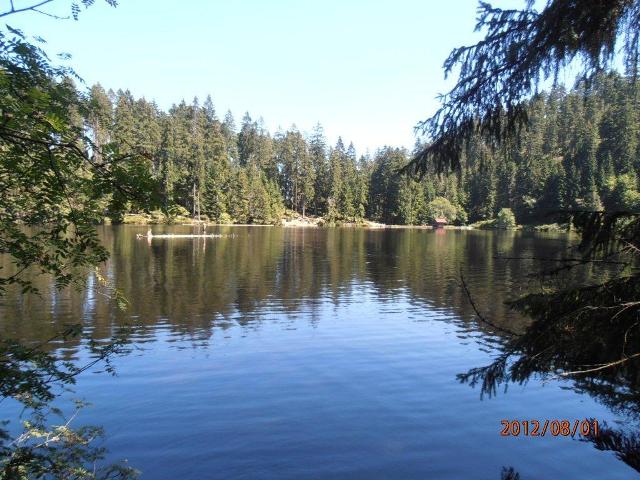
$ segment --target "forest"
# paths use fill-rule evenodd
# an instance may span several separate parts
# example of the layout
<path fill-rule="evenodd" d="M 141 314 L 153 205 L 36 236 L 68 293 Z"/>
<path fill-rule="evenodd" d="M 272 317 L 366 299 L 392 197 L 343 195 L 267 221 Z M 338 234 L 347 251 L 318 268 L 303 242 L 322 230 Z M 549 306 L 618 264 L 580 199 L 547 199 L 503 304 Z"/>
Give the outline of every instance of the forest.
<path fill-rule="evenodd" d="M 328 146 L 320 124 L 307 136 L 294 127 L 272 134 L 246 112 L 238 129 L 230 111 L 220 121 L 210 96 L 201 105 L 196 97 L 190 105 L 183 101 L 164 112 L 144 98 L 135 99 L 129 91 L 106 92 L 99 84 L 92 87 L 87 98 L 86 118 L 81 119 L 99 149 L 112 142 L 122 154 L 135 147 L 144 150 L 149 175 L 159 182 L 163 206 L 167 209 L 175 205 L 219 223 L 277 223 L 287 209 L 323 217 L 330 223 L 355 222 L 364 218 L 389 224 L 428 224 L 438 215 L 460 224 L 491 219 L 503 208 L 512 208 L 518 223 L 544 222 L 550 211 L 571 209 L 598 210 L 636 210 L 640 201 L 637 181 L 640 128 L 638 115 L 639 87 L 617 73 L 599 76 L 588 84 L 581 82 L 569 92 L 559 86 L 530 100 L 530 125 L 518 142 L 493 149 L 479 140 L 468 143 L 459 172 L 443 175 L 433 171 L 420 180 L 399 173 L 412 154 L 403 148 L 383 147 L 371 155 L 357 155 L 353 143 L 346 146 L 340 137 L 334 146 Z"/>
<path fill-rule="evenodd" d="M 428 170 L 421 180 L 400 172 L 415 153 L 386 145 L 372 154 L 358 155 L 353 144 L 346 145 L 340 137 L 335 145 L 328 145 L 320 123 L 308 135 L 293 127 L 270 134 L 261 118 L 256 121 L 246 112 L 238 127 L 230 110 L 220 119 L 210 95 L 202 103 L 196 98 L 189 104 L 183 101 L 164 112 L 155 103 L 122 90 L 106 92 L 98 83 L 85 95 L 78 94 L 79 107 L 75 119 L 91 139 L 97 154 L 108 146 L 122 154 L 143 153 L 131 156 L 139 165 L 156 182 L 163 211 L 189 215 L 220 223 L 278 223 L 286 211 L 322 217 L 329 224 L 370 220 L 388 224 L 427 225 L 436 217 L 446 217 L 450 223 L 465 224 L 493 219 L 503 209 L 511 209 L 520 224 L 549 223 L 549 213 L 560 210 L 636 210 L 640 205 L 638 185 L 640 129 L 639 86 L 623 75 L 614 73 L 598 75 L 588 82 L 580 81 L 569 92 L 560 86 L 534 96 L 528 105 L 529 125 L 517 141 L 491 146 L 477 138 L 466 143 L 458 171 L 444 174 Z M 111 213 L 107 204 L 104 213 L 115 222 L 122 221 L 121 213 Z M 416 151 L 424 146 L 417 141 Z"/>
<path fill-rule="evenodd" d="M 296 127 L 270 132 L 259 117 L 217 113 L 212 97 L 183 101 L 165 110 L 146 97 L 136 98 L 130 91 L 81 86 L 73 69 L 51 64 L 40 36 L 30 37 L 7 25 L 0 33 L 0 252 L 0 305 L 7 328 L 0 343 L 0 401 L 12 399 L 0 426 L 0 478 L 129 479 L 138 474 L 127 462 L 102 466 L 96 462 L 107 459 L 100 426 L 69 427 L 86 402 L 75 401 L 75 411 L 58 407 L 84 373 L 114 373 L 140 340 L 150 351 L 176 332 L 202 333 L 197 346 L 207 350 L 214 333 L 237 346 L 238 369 L 214 348 L 190 363 L 173 347 L 170 362 L 151 354 L 147 370 L 137 354 L 128 356 L 123 371 L 137 373 L 134 382 L 99 383 L 96 397 L 109 409 L 105 423 L 119 416 L 122 436 L 116 437 L 133 457 L 166 441 L 139 419 L 161 426 L 169 441 L 185 447 L 147 456 L 146 470 L 176 466 L 210 472 L 233 476 L 239 464 L 262 474 L 291 460 L 320 472 L 337 449 L 345 452 L 356 476 L 364 464 L 356 446 L 372 439 L 368 406 L 398 406 L 391 419 L 411 419 L 385 431 L 362 452 L 383 452 L 367 470 L 380 472 L 380 459 L 389 454 L 388 471 L 407 465 L 405 453 L 424 450 L 422 426 L 471 412 L 469 426 L 488 414 L 449 387 L 465 383 L 491 396 L 511 383 L 532 387 L 567 378 L 558 389 L 590 394 L 616 414 L 628 408 L 630 416 L 599 437 L 583 438 L 639 471 L 638 410 L 638 295 L 640 127 L 638 71 L 640 1 L 584 2 L 549 0 L 544 11 L 499 9 L 480 1 L 477 30 L 487 29 L 487 37 L 474 46 L 455 48 L 443 65 L 447 74 L 453 70 L 461 76 L 434 116 L 415 127 L 423 136 L 412 149 L 385 146 L 365 155 L 342 137 L 327 139 L 319 123 L 309 133 Z M 366 220 L 403 226 L 436 223 L 504 228 L 552 223 L 554 212 L 569 212 L 581 239 L 574 257 L 566 257 L 569 235 L 543 249 L 544 237 L 515 248 L 519 235 L 466 234 L 441 236 L 411 229 L 398 231 L 258 229 L 229 241 L 166 242 L 139 241 L 122 229 L 96 228 L 96 224 L 133 221 L 173 222 L 179 216 L 223 224 L 277 224 L 284 219 L 315 216 L 325 225 L 358 224 Z M 317 431 L 317 408 L 330 390 L 336 394 L 334 417 L 362 430 L 343 446 L 334 441 L 344 422 L 330 423 L 310 458 L 280 447 L 309 441 L 305 433 Z M 465 430 L 434 445 L 454 451 L 438 468 L 452 472 L 459 466 Z M 254 324 L 274 325 L 281 321 L 268 349 L 243 339 Z M 64 20 L 41 8 L 54 0 L 37 0 L 32 6 L 8 4 L 0 17 L 29 12 Z M 585 63 L 574 87 L 557 86 L 558 75 L 574 58 Z M 544 459 L 497 447 L 501 455 L 534 471 Z M 491 432 L 471 445 L 470 455 L 494 456 Z M 291 321 L 306 316 L 313 327 L 313 344 Z M 560 266 L 527 283 L 540 261 Z M 606 71 L 621 50 L 627 75 Z M 255 433 L 264 419 L 272 425 L 288 423 L 291 429 Z M 445 392 L 435 410 L 420 405 L 433 392 Z M 270 413 L 269 405 L 291 405 L 302 398 L 302 409 Z M 300 391 L 312 367 L 336 376 L 314 375 L 309 391 Z M 489 365 L 476 367 L 475 340 L 482 354 L 493 353 Z M 70 19 L 95 1 L 71 0 Z M 441 327 L 451 328 L 450 342 L 430 342 Z M 402 453 L 387 449 L 396 432 L 401 435 Z M 143 13 L 131 39 L 139 38 L 149 15 Z M 249 434 L 239 450 L 232 443 L 244 427 Z M 545 400 L 562 419 L 564 401 Z M 361 311 L 375 312 L 378 322 L 360 322 Z M 185 322 L 148 335 L 171 318 Z M 514 468 L 504 468 L 502 480 L 520 479 Z M 193 421 L 195 415 L 180 417 L 182 411 L 229 425 Z M 507 306 L 528 317 L 513 324 Z M 137 446 L 130 439 L 145 431 L 150 435 Z M 145 388 L 137 398 L 127 386 L 134 383 Z M 205 440 L 230 436 L 219 448 Z M 370 101 L 392 89 L 382 83 Z M 163 405 L 147 403 L 152 388 Z M 390 395 L 378 389 L 381 384 L 394 386 Z M 359 385 L 359 392 L 335 386 Z M 224 395 L 203 400 L 203 392 Z M 549 272 L 567 274 L 559 282 Z M 523 269 L 506 264 L 517 258 Z M 520 395 L 513 404 L 527 408 Z M 417 466 L 433 472 L 434 463 Z M 63 348 L 74 341 L 76 353 Z M 590 405 L 577 396 L 574 405 Z M 605 462 L 598 473 L 613 470 Z M 141 415 L 126 409 L 137 404 Z M 180 376 L 180 384 L 165 381 Z"/>

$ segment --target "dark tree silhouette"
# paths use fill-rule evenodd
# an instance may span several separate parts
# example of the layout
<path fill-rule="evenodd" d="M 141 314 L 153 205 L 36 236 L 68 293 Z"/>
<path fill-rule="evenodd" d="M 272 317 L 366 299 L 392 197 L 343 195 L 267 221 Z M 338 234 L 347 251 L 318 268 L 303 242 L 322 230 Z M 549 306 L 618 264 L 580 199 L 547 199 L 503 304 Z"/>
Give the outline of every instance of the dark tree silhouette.
<path fill-rule="evenodd" d="M 562 70 L 572 64 L 581 66 L 581 74 L 585 79 L 595 73 L 612 67 L 620 47 L 627 70 L 632 76 L 637 76 L 640 41 L 640 0 L 549 0 L 541 13 L 534 10 L 533 1 L 528 0 L 524 9 L 508 10 L 496 8 L 485 2 L 479 2 L 477 30 L 486 30 L 485 38 L 476 44 L 454 49 L 443 65 L 447 76 L 459 68 L 458 81 L 451 91 L 441 97 L 442 105 L 433 117 L 420 123 L 417 128 L 427 135 L 429 142 L 415 157 L 407 168 L 423 175 L 432 161 L 439 171 L 458 167 L 460 155 L 466 143 L 479 132 L 489 144 L 495 145 L 515 136 L 527 122 L 526 100 L 537 91 L 542 82 L 551 79 L 555 82 Z"/>

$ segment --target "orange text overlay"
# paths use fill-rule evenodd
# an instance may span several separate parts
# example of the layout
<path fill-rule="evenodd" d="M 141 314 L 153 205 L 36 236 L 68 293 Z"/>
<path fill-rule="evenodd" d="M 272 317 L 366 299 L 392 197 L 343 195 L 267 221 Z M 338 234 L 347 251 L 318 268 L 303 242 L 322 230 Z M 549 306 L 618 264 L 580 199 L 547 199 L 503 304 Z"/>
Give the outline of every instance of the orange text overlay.
<path fill-rule="evenodd" d="M 593 437 L 598 436 L 599 430 L 598 421 L 594 419 L 583 419 L 569 420 L 565 419 L 527 420 L 512 420 L 504 419 L 500 422 L 502 426 L 500 432 L 500 436 L 510 436 L 514 437 L 523 436 L 537 437 L 552 436 L 574 437 L 577 435 L 585 437 Z"/>

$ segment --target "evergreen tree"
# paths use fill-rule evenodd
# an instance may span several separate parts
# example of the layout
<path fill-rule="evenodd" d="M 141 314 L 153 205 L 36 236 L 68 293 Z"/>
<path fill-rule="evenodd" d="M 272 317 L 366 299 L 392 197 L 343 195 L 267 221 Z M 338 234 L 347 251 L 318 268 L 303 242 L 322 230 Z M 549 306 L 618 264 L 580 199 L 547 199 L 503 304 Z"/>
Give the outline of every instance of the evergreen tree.
<path fill-rule="evenodd" d="M 314 194 L 312 203 L 315 216 L 326 213 L 327 201 L 329 194 L 329 166 L 327 158 L 327 147 L 322 126 L 318 123 L 314 128 L 308 142 L 309 146 L 309 158 L 315 175 L 313 189 Z"/>
<path fill-rule="evenodd" d="M 258 166 L 258 138 L 259 136 L 257 123 L 253 121 L 248 112 L 246 112 L 243 118 L 241 129 L 239 133 L 237 142 L 238 146 L 238 152 L 239 164 L 243 166 Z"/>
<path fill-rule="evenodd" d="M 205 150 L 205 131 L 207 118 L 204 111 L 200 106 L 197 97 L 194 99 L 190 109 L 189 150 L 187 169 L 189 176 L 189 182 L 191 183 L 193 191 L 192 200 L 192 210 L 194 218 L 200 219 L 201 211 L 201 193 L 204 186 L 206 173 Z"/>
<path fill-rule="evenodd" d="M 426 205 L 423 185 L 415 180 L 404 176 L 400 181 L 398 191 L 397 219 L 400 223 L 410 225 L 417 225 L 426 223 L 427 219 L 426 210 Z"/>
<path fill-rule="evenodd" d="M 114 111 L 114 119 L 112 136 L 115 143 L 121 153 L 132 153 L 136 145 L 134 107 L 134 101 L 133 97 L 129 91 L 118 90 L 116 97 L 116 101 Z"/>
<path fill-rule="evenodd" d="M 239 158 L 237 138 L 236 127 L 234 118 L 232 113 L 229 109 L 225 115 L 225 117 L 221 127 L 222 134 L 225 140 L 225 144 L 227 149 L 227 156 L 230 163 L 235 164 L 239 163 Z"/>
<path fill-rule="evenodd" d="M 225 223 L 229 221 L 228 214 L 228 206 L 229 184 L 231 176 L 231 163 L 228 155 L 227 138 L 224 133 L 224 125 L 218 121 L 213 103 L 209 95 L 203 106 L 205 123 L 204 135 L 205 179 L 203 189 L 203 209 L 210 219 Z"/>
<path fill-rule="evenodd" d="M 165 212 L 177 204 L 198 217 L 201 213 L 216 221 L 277 222 L 285 206 L 303 215 L 311 213 L 326 217 L 329 222 L 351 222 L 366 218 L 388 223 L 429 223 L 429 204 L 439 197 L 445 198 L 456 210 L 456 222 L 493 219 L 502 208 L 512 209 L 521 223 L 546 222 L 548 213 L 563 209 L 630 209 L 637 208 L 639 119 L 636 109 L 640 88 L 631 78 L 616 74 L 599 74 L 589 81 L 579 80 L 571 91 L 558 86 L 527 101 L 529 120 L 518 141 L 503 141 L 497 148 L 477 133 L 466 140 L 459 157 L 460 170 L 450 173 L 439 171 L 435 165 L 426 169 L 420 183 L 398 174 L 409 157 L 407 151 L 385 147 L 370 158 L 367 154 L 358 158 L 354 144 L 345 147 L 341 137 L 330 151 L 319 123 L 306 138 L 295 126 L 272 137 L 261 118 L 256 122 L 246 113 L 239 135 L 230 111 L 221 123 L 210 95 L 201 106 L 196 98 L 189 106 L 183 101 L 164 112 L 144 98 L 135 99 L 128 90 L 106 91 L 98 84 L 94 85 L 83 102 L 75 91 L 76 104 L 68 112 L 69 121 L 78 130 L 87 132 L 88 140 L 76 140 L 76 145 L 100 163 L 104 151 L 124 154 L 121 164 L 159 181 Z M 102 207 L 114 212 L 135 211 L 116 190 Z M 72 80 L 64 78 L 70 92 L 75 90 Z M 429 147 L 418 140 L 415 152 Z"/>
<path fill-rule="evenodd" d="M 152 161 L 153 169 L 152 175 L 155 177 L 159 176 L 161 168 L 160 152 L 162 139 L 162 127 L 160 121 L 160 115 L 157 107 L 154 103 L 148 102 L 143 98 L 134 102 L 133 108 L 134 122 L 134 127 L 133 140 L 137 150 Z"/>
<path fill-rule="evenodd" d="M 98 83 L 91 87 L 89 94 L 86 123 L 91 135 L 92 141 L 95 147 L 93 154 L 96 162 L 102 162 L 102 148 L 110 142 L 113 118 L 113 108 L 110 100 L 102 86 Z"/>
<path fill-rule="evenodd" d="M 330 183 L 329 194 L 327 198 L 327 216 L 330 222 L 334 222 L 343 219 L 343 214 L 340 209 L 340 201 L 343 195 L 344 186 L 343 169 L 343 157 L 345 156 L 344 145 L 341 138 L 339 136 L 336 146 L 329 151 L 329 165 Z"/>

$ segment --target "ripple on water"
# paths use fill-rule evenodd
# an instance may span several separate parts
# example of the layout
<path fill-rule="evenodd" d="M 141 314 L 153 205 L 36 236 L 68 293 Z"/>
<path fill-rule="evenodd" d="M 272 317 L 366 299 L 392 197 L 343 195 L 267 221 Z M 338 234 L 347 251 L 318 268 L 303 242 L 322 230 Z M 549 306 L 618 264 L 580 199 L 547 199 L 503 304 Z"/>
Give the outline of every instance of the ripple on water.
<path fill-rule="evenodd" d="M 508 325 L 519 326 L 525 321 L 504 307 L 504 302 L 530 271 L 530 265 L 496 260 L 497 253 L 524 256 L 545 251 L 547 240 L 519 235 L 495 235 L 490 232 L 433 232 L 405 230 L 373 232 L 357 229 L 230 229 L 238 236 L 208 243 L 170 242 L 137 243 L 130 229 L 104 230 L 105 241 L 114 251 L 108 267 L 112 278 L 130 300 L 129 311 L 120 313 L 102 296 L 68 291 L 28 305 L 14 301 L 0 307 L 0 327 L 31 340 L 48 333 L 32 320 L 44 316 L 49 329 L 83 317 L 89 335 L 104 340 L 120 325 L 135 323 L 130 339 L 138 346 L 131 355 L 114 358 L 117 376 L 84 374 L 74 395 L 88 399 L 94 405 L 82 413 L 80 421 L 104 425 L 112 459 L 125 457 L 148 478 L 372 479 L 379 478 L 498 479 L 502 466 L 513 465 L 524 478 L 573 478 L 578 470 L 597 478 L 630 478 L 630 469 L 610 455 L 581 442 L 557 438 L 531 439 L 499 437 L 501 418 L 616 418 L 604 406 L 558 382 L 543 384 L 533 378 L 527 386 L 511 385 L 507 394 L 481 399 L 478 390 L 459 382 L 455 375 L 488 363 L 497 354 L 504 339 L 489 327 L 477 322 L 457 279 L 461 271 L 481 311 Z M 55 347 L 83 362 L 88 357 L 80 342 L 66 341 Z"/>

